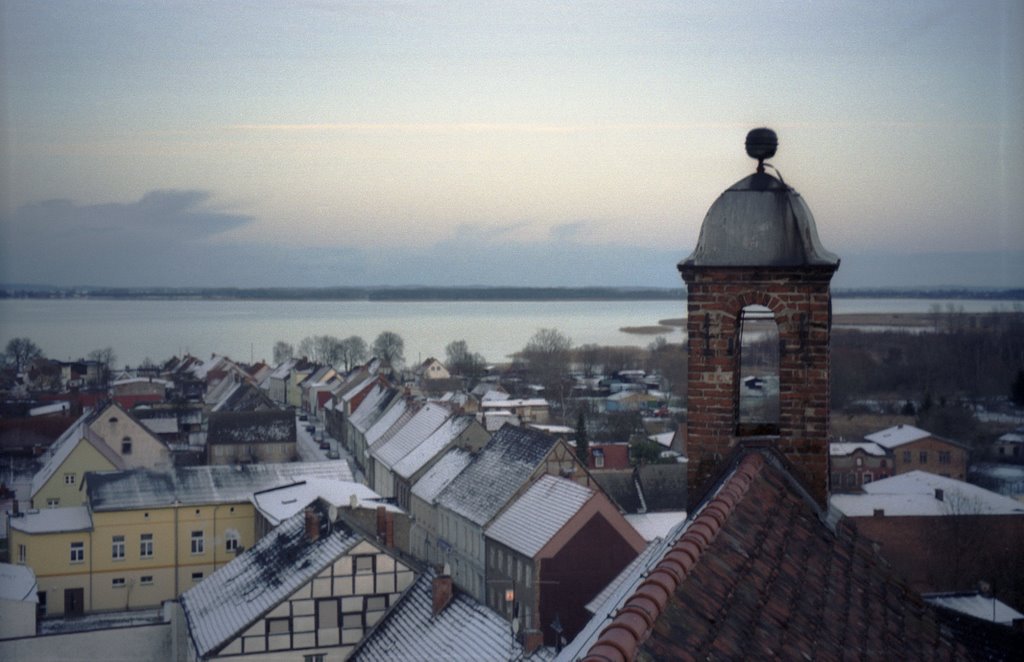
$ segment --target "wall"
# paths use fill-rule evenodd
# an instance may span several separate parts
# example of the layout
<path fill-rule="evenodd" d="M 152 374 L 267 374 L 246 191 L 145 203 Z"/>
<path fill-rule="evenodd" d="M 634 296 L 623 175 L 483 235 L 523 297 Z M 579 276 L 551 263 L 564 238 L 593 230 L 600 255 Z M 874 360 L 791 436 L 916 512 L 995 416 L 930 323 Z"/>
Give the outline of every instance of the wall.
<path fill-rule="evenodd" d="M 0 642 L 0 660 L 34 660 L 38 661 L 75 659 L 84 660 L 122 660 L 163 662 L 168 659 L 171 649 L 171 629 L 169 624 L 153 625 L 54 635 L 28 637 Z"/>
<path fill-rule="evenodd" d="M 80 489 L 82 479 L 87 471 L 108 471 L 118 469 L 111 462 L 86 440 L 80 439 L 74 449 L 32 498 L 33 508 L 46 508 L 49 499 L 59 499 L 59 507 L 81 506 L 86 503 L 86 492 Z M 66 474 L 74 474 L 73 483 L 68 484 L 65 479 Z"/>
<path fill-rule="evenodd" d="M 753 268 L 692 268 L 683 273 L 688 289 L 688 412 L 687 423 L 688 467 L 691 502 L 700 499 L 717 475 L 723 461 L 745 436 L 738 426 L 738 403 L 740 364 L 740 317 L 744 307 L 757 304 L 771 309 L 779 332 L 779 422 L 777 431 L 770 432 L 773 444 L 793 463 L 793 471 L 820 505 L 826 506 L 828 477 L 828 437 L 830 408 L 829 349 L 831 310 L 829 283 L 835 267 L 806 267 L 801 269 Z"/>
<path fill-rule="evenodd" d="M 895 447 L 893 454 L 894 473 L 896 475 L 916 470 L 924 471 L 960 480 L 966 480 L 966 472 L 968 457 L 967 451 L 958 445 L 933 437 L 928 437 Z M 951 455 L 949 463 L 944 464 L 940 463 L 940 452 L 947 452 Z M 927 453 L 927 462 L 921 462 L 921 452 Z M 909 452 L 909 460 L 905 454 Z"/>
<path fill-rule="evenodd" d="M 965 514 L 960 516 L 868 517 L 849 518 L 860 534 L 881 544 L 880 553 L 913 589 L 922 592 L 977 590 L 979 581 L 987 581 L 993 585 L 997 597 L 1019 610 L 1024 609 L 1024 575 L 1020 571 L 1020 560 L 1024 554 L 1024 515 L 977 515 Z"/>

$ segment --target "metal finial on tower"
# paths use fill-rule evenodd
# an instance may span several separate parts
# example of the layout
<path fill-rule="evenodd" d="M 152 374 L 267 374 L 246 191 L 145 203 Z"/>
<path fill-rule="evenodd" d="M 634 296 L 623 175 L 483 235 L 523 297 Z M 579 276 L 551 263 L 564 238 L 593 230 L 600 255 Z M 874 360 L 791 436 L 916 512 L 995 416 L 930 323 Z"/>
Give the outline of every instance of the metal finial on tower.
<path fill-rule="evenodd" d="M 757 173 L 764 173 L 764 161 L 774 156 L 778 145 L 778 141 L 776 133 L 772 129 L 762 127 L 751 130 L 747 135 L 745 145 L 747 154 L 751 157 L 758 160 Z"/>

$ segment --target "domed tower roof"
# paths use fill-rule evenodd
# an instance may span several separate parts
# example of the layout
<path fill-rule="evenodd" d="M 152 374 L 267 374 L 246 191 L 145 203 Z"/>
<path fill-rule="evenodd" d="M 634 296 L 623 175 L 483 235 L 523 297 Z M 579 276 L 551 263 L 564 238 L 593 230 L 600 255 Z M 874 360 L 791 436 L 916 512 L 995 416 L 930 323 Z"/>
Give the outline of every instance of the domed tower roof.
<path fill-rule="evenodd" d="M 696 247 L 691 255 L 678 264 L 680 270 L 696 267 L 769 267 L 838 266 L 839 258 L 821 245 L 812 213 L 800 195 L 780 179 L 764 172 L 763 160 L 774 155 L 776 140 L 774 132 L 767 129 L 756 129 L 748 134 L 747 149 L 749 155 L 759 160 L 758 172 L 739 181 L 722 193 L 709 209 L 704 219 Z"/>

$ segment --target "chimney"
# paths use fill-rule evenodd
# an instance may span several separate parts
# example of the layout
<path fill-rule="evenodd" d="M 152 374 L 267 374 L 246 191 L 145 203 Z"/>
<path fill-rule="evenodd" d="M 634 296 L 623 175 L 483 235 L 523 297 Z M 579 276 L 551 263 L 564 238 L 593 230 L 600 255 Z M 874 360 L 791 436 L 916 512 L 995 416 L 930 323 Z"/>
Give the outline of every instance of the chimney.
<path fill-rule="evenodd" d="M 543 633 L 537 630 L 530 629 L 524 633 L 523 642 L 524 654 L 530 655 L 543 645 Z"/>
<path fill-rule="evenodd" d="M 320 531 L 320 515 L 313 507 L 308 507 L 304 509 L 305 521 L 305 529 L 306 537 L 308 542 L 314 542 L 319 539 Z"/>
<path fill-rule="evenodd" d="M 387 519 L 387 512 L 385 506 L 378 506 L 376 510 L 376 534 L 378 541 L 382 542 L 386 539 Z"/>
<path fill-rule="evenodd" d="M 444 569 L 444 573 L 435 577 L 432 584 L 432 615 L 437 616 L 446 608 L 453 598 L 453 581 L 448 571 L 447 563 Z"/>

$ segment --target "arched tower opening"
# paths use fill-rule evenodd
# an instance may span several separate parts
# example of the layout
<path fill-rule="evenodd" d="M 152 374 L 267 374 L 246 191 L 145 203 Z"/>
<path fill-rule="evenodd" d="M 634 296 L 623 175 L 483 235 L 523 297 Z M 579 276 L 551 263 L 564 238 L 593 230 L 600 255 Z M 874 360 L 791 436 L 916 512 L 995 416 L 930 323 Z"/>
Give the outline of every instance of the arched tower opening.
<path fill-rule="evenodd" d="M 739 366 L 739 378 L 736 382 L 737 436 L 779 435 L 779 365 L 780 351 L 778 325 L 773 312 L 767 307 L 756 305 L 748 305 L 741 310 L 738 328 Z"/>
<path fill-rule="evenodd" d="M 793 472 L 823 507 L 827 501 L 831 298 L 830 283 L 840 259 L 821 245 L 811 212 L 799 194 L 778 177 L 766 173 L 764 160 L 774 156 L 778 140 L 770 129 L 754 129 L 747 136 L 747 153 L 758 160 L 757 172 L 737 182 L 718 197 L 705 216 L 695 251 L 677 266 L 687 286 L 688 379 L 686 437 L 690 501 L 700 500 L 737 444 L 772 445 L 789 461 Z"/>

